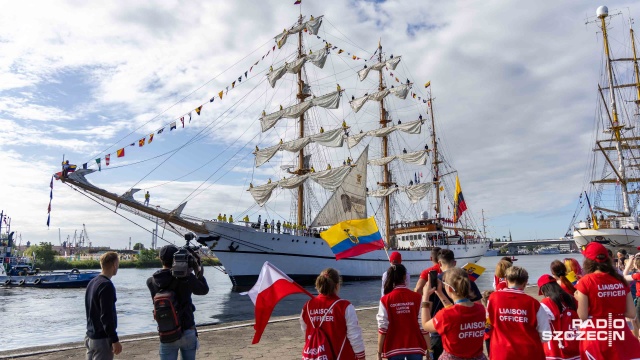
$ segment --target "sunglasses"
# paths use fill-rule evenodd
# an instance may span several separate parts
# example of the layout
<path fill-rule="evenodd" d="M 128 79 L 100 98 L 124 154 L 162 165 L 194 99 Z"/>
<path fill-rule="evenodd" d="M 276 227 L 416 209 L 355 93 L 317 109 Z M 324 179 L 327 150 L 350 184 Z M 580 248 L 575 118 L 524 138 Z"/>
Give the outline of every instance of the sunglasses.
<path fill-rule="evenodd" d="M 447 283 L 443 281 L 442 282 L 444 285 L 449 287 L 450 288 L 452 292 L 456 292 L 454 288 L 454 287 Z"/>

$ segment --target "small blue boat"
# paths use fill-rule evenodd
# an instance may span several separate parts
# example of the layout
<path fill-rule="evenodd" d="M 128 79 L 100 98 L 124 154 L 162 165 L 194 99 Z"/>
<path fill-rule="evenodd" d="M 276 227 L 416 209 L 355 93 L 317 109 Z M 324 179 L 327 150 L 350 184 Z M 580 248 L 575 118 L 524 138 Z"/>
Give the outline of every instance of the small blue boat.
<path fill-rule="evenodd" d="M 12 232 L 5 238 L 0 237 L 0 254 L 4 254 L 0 260 L 0 286 L 5 287 L 29 287 L 52 288 L 79 288 L 86 287 L 91 279 L 99 275 L 99 271 L 80 271 L 74 268 L 70 271 L 50 272 L 40 272 L 40 269 L 34 267 L 31 258 L 27 257 L 21 257 L 14 254 L 12 250 L 14 244 L 13 237 L 14 233 Z"/>

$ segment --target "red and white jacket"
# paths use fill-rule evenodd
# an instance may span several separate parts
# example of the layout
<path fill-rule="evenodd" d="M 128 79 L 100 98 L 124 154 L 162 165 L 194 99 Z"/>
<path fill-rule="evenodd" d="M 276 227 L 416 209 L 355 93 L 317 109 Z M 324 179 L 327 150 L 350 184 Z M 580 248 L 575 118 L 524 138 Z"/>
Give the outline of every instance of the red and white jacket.
<path fill-rule="evenodd" d="M 541 336 L 544 331 L 550 331 L 548 315 L 537 300 L 518 289 L 507 288 L 503 290 L 494 292 L 490 297 L 487 306 L 487 317 L 492 325 L 490 350 L 491 360 L 506 360 L 522 358 L 526 354 L 528 360 L 545 359 Z"/>
<path fill-rule="evenodd" d="M 321 328 L 330 340 L 332 348 L 337 356 L 342 346 L 342 352 L 339 359 L 346 360 L 365 359 L 365 350 L 361 327 L 359 325 L 358 320 L 354 306 L 350 302 L 345 300 L 341 300 L 335 304 L 331 310 L 326 316 Z M 323 316 L 335 301 L 340 300 L 336 295 L 326 296 L 321 294 L 307 302 L 303 307 L 300 319 L 300 324 L 306 339 L 311 333 L 312 326 L 309 318 L 309 314 L 313 319 L 313 324 L 317 326 L 322 320 Z"/>
<path fill-rule="evenodd" d="M 379 311 L 377 315 L 378 328 L 378 332 L 385 335 L 382 356 L 386 358 L 399 355 L 410 354 L 426 354 L 427 345 L 424 336 L 429 333 L 424 331 L 418 322 L 421 300 L 422 295 L 411 290 L 404 286 L 396 286 L 393 291 L 381 298 L 379 306 Z"/>

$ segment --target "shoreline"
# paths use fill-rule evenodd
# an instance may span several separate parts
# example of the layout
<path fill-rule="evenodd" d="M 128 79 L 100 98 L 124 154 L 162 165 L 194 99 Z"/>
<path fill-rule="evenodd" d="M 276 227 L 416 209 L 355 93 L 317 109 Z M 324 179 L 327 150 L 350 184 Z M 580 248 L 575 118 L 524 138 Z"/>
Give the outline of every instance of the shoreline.
<path fill-rule="evenodd" d="M 200 345 L 198 352 L 198 359 L 251 359 L 260 358 L 299 359 L 304 342 L 304 338 L 298 322 L 298 316 L 272 317 L 259 343 L 252 346 L 251 342 L 254 334 L 254 320 L 232 322 L 214 325 L 202 325 L 198 326 Z M 51 345 L 27 347 L 5 351 L 0 351 L 0 359 L 34 359 L 61 360 L 65 359 L 80 360 L 85 359 L 85 350 L 83 341 Z M 115 359 L 145 359 L 158 358 L 159 342 L 157 333 L 152 332 L 125 336 L 121 337 L 123 352 Z M 359 321 L 363 331 L 366 353 L 370 356 L 377 353 L 377 324 L 376 320 L 377 306 L 369 306 L 356 309 Z M 539 300 L 538 287 L 534 285 L 530 285 L 525 289 L 525 293 Z"/>

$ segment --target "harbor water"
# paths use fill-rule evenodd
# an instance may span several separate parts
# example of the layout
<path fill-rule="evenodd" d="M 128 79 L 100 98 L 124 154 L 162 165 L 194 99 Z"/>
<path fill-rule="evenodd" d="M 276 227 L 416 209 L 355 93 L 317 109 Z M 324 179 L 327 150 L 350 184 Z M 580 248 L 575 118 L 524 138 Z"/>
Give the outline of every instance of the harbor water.
<path fill-rule="evenodd" d="M 0 288 L 0 315 L 2 319 L 3 335 L 0 339 L 0 351 L 34 346 L 58 344 L 83 340 L 86 329 L 86 319 L 84 303 L 85 289 Z M 156 331 L 156 325 L 153 318 L 151 298 L 145 281 L 157 269 L 120 269 L 118 273 L 112 280 L 115 284 L 117 293 L 118 332 L 121 336 Z M 205 273 L 211 291 L 205 296 L 193 296 L 193 302 L 197 309 L 195 316 L 197 324 L 225 323 L 233 321 L 252 320 L 254 316 L 254 307 L 248 296 L 243 296 L 231 290 L 232 284 L 226 275 L 212 268 L 206 268 Z M 346 282 L 341 289 L 340 296 L 351 301 L 355 307 L 376 306 L 380 297 L 381 281 Z M 549 273 L 549 264 L 554 260 L 572 256 L 582 262 L 582 255 L 576 254 L 518 256 L 515 264 L 528 270 L 531 284 L 535 284 L 538 277 L 545 273 Z M 286 298 L 276 307 L 273 316 L 298 315 L 308 296 L 295 294 Z M 491 289 L 494 267 L 501 257 L 484 257 L 477 263 L 487 268 L 486 272 L 476 281 L 481 290 Z M 418 277 L 412 277 L 413 287 Z M 307 288 L 310 292 L 315 293 L 311 286 Z"/>

